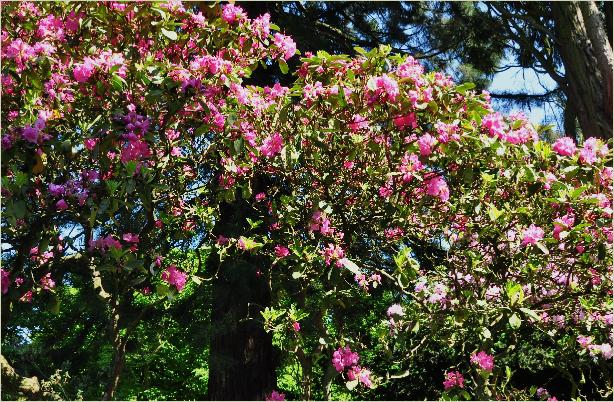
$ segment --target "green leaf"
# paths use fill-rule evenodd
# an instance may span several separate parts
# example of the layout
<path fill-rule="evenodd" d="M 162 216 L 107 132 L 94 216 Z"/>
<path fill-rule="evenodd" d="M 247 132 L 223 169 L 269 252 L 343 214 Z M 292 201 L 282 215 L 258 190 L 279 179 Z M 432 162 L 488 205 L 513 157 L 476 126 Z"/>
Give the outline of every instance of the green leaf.
<path fill-rule="evenodd" d="M 490 204 L 488 210 L 488 214 L 490 218 L 492 221 L 496 221 L 503 213 L 504 211 L 499 210 L 493 205 L 495 204 Z"/>
<path fill-rule="evenodd" d="M 346 382 L 346 386 L 348 390 L 352 391 L 358 384 L 358 380 L 356 379 L 351 381 Z"/>
<path fill-rule="evenodd" d="M 292 272 L 292 278 L 294 279 L 298 279 L 303 276 L 302 272 L 300 271 L 296 271 Z"/>
<path fill-rule="evenodd" d="M 161 31 L 164 36 L 173 41 L 177 40 L 178 38 L 178 36 L 176 32 L 174 31 L 167 30 L 163 28 L 162 27 Z"/>
<path fill-rule="evenodd" d="M 518 329 L 521 325 L 522 321 L 515 312 L 509 319 L 509 323 L 512 329 Z"/>
<path fill-rule="evenodd" d="M 512 281 L 508 281 L 506 285 L 506 292 L 512 306 L 516 304 L 517 302 L 521 302 L 524 298 L 524 293 L 521 285 L 518 284 Z"/>
<path fill-rule="evenodd" d="M 282 59 L 281 58 L 278 62 L 280 70 L 284 75 L 288 73 L 289 72 L 289 68 L 287 62 Z"/>
<path fill-rule="evenodd" d="M 541 320 L 540 319 L 538 315 L 532 310 L 528 308 L 520 308 L 519 310 L 521 311 L 531 318 L 537 321 Z"/>
<path fill-rule="evenodd" d="M 537 242 L 536 245 L 545 255 L 549 255 L 549 251 L 546 246 L 542 243 L 541 242 Z"/>
<path fill-rule="evenodd" d="M 457 92 L 461 93 L 462 94 L 467 93 L 465 92 L 469 90 L 475 88 L 475 84 L 471 82 L 467 82 L 460 85 L 459 85 L 455 88 Z"/>
<path fill-rule="evenodd" d="M 357 275 L 358 275 L 362 274 L 358 266 L 353 262 L 346 258 L 344 258 L 340 260 L 340 261 L 343 266 L 353 273 Z"/>

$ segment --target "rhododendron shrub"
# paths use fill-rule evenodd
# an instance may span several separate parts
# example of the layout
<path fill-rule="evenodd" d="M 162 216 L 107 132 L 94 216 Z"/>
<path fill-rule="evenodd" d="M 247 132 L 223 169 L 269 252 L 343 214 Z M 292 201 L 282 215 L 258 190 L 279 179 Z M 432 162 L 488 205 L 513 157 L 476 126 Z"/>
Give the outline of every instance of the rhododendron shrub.
<path fill-rule="evenodd" d="M 3 3 L 2 62 L 2 151 L 3 239 L 2 304 L 39 303 L 72 275 L 84 275 L 114 312 L 136 292 L 151 293 L 151 303 L 163 302 L 188 286 L 198 286 L 200 273 L 214 276 L 217 267 L 183 265 L 169 252 L 210 249 L 221 259 L 250 254 L 270 257 L 271 265 L 254 268 L 254 276 L 271 285 L 272 302 L 258 318 L 288 359 L 301 365 L 302 385 L 299 390 L 263 390 L 270 400 L 283 400 L 290 391 L 296 398 L 329 397 L 331 383 L 344 384 L 354 397 L 363 398 L 407 376 L 415 365 L 429 365 L 431 351 L 445 351 L 449 365 L 437 372 L 438 397 L 474 399 L 499 398 L 539 398 L 536 388 L 554 390 L 538 375 L 528 384 L 515 376 L 525 365 L 520 351 L 543 351 L 575 387 L 565 395 L 576 398 L 580 378 L 593 377 L 592 394 L 611 395 L 611 380 L 601 374 L 611 371 L 612 287 L 612 150 L 599 140 L 544 142 L 522 113 L 504 116 L 492 109 L 487 93 L 476 93 L 470 84 L 457 85 L 443 73 L 428 72 L 410 55 L 392 55 L 386 46 L 353 57 L 316 52 L 301 59 L 293 87 L 246 85 L 254 70 L 277 62 L 283 72 L 298 46 L 262 16 L 251 21 L 239 6 L 225 5 L 218 14 L 197 12 L 176 1 L 168 3 Z M 220 205 L 245 200 L 259 217 L 243 223 L 244 233 L 213 233 L 214 223 L 220 219 Z M 128 336 L 115 324 L 114 345 L 123 349 Z M 356 322 L 376 322 L 366 332 Z M 266 177 L 267 189 L 255 188 Z"/>

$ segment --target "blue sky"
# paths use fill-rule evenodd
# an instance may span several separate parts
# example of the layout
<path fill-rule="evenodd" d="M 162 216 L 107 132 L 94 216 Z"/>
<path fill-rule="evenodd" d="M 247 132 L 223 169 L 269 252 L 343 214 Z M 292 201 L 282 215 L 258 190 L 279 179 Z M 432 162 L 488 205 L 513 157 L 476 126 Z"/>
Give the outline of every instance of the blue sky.
<path fill-rule="evenodd" d="M 546 74 L 538 74 L 533 69 L 511 68 L 495 75 L 488 89 L 492 93 L 513 92 L 522 92 L 538 94 L 546 92 L 555 88 L 557 84 Z M 531 109 L 518 107 L 514 108 L 524 110 L 531 122 L 535 124 L 543 123 L 545 121 L 549 124 L 554 124 L 555 131 L 562 131 L 561 122 L 562 110 L 553 104 L 547 104 L 542 107 L 532 107 Z M 497 101 L 493 101 L 495 107 L 499 106 Z M 508 63 L 501 63 L 504 65 Z"/>

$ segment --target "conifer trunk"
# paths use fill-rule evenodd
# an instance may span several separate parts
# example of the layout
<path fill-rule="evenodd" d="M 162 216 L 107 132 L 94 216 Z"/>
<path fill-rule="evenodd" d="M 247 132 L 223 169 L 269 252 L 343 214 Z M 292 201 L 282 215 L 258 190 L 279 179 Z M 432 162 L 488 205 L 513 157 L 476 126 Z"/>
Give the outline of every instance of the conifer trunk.
<path fill-rule="evenodd" d="M 272 335 L 265 332 L 262 326 L 260 311 L 271 303 L 271 295 L 266 273 L 271 263 L 266 257 L 246 252 L 237 256 L 228 256 L 220 263 L 217 253 L 212 253 L 207 263 L 208 269 L 215 270 L 219 268 L 218 275 L 214 282 L 212 314 L 212 333 L 210 347 L 208 391 L 208 400 L 264 400 L 266 395 L 275 387 L 276 379 Z M 223 204 L 220 208 L 220 219 L 214 232 L 230 237 L 239 237 L 243 232 L 246 219 L 252 215 L 250 205 L 241 198 L 229 204 Z"/>

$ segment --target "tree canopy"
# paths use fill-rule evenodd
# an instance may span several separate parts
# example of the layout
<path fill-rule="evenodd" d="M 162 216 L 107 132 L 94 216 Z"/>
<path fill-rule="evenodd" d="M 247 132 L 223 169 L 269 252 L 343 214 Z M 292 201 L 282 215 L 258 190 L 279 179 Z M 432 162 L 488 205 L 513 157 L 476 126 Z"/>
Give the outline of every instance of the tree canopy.
<path fill-rule="evenodd" d="M 485 399 L 612 398 L 612 150 L 601 138 L 562 138 L 549 144 L 521 112 L 504 115 L 492 108 L 490 96 L 439 71 L 427 71 L 418 59 L 386 45 L 355 49 L 352 56 L 319 50 L 305 51 L 266 14 L 251 18 L 241 7 L 229 4 L 198 9 L 174 0 L 166 3 L 3 3 L 2 60 L 2 393 L 8 398 L 55 399 Z M 276 67 L 286 79 L 262 85 L 259 74 Z M 394 36 L 381 36 L 396 46 Z"/>

